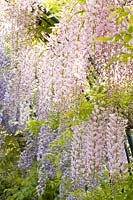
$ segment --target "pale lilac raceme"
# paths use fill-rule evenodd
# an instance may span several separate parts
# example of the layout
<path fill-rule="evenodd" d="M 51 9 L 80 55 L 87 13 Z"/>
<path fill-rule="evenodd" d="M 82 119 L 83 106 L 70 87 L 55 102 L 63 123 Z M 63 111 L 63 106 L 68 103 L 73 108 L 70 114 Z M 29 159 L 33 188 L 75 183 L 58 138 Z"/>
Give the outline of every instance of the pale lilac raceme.
<path fill-rule="evenodd" d="M 122 31 L 126 31 L 127 24 L 124 22 L 121 26 L 117 26 L 114 17 L 113 19 L 109 19 L 109 14 L 112 12 L 107 7 L 111 5 L 121 7 L 124 3 L 124 1 L 116 1 L 100 0 L 96 2 L 95 2 L 87 1 L 86 8 L 86 17 L 88 21 L 86 25 L 86 30 L 89 30 L 88 39 L 87 39 L 89 46 L 89 53 L 94 60 L 95 65 L 95 69 L 96 69 L 98 73 L 100 73 L 101 80 L 107 81 L 107 82 L 111 87 L 112 85 L 112 93 L 113 91 L 113 86 L 114 88 L 117 83 L 117 85 L 125 87 L 125 84 L 129 84 L 132 79 L 132 64 L 130 61 L 128 65 L 124 63 L 120 62 L 116 62 L 108 67 L 108 71 L 105 67 L 108 63 L 111 58 L 117 55 L 118 56 L 123 50 L 123 52 L 127 52 L 127 50 L 118 43 L 116 44 L 107 43 L 103 42 L 97 42 L 95 43 L 92 41 L 98 37 L 107 37 L 114 36 L 119 33 L 120 29 Z M 127 5 L 129 4 L 128 2 Z M 89 23 L 89 28 L 88 26 Z"/>
<path fill-rule="evenodd" d="M 38 78 L 39 84 L 38 88 L 39 92 L 38 95 L 38 100 L 37 104 L 38 108 L 37 107 L 38 118 L 39 120 L 43 120 L 47 118 L 51 110 L 52 98 L 53 94 L 52 89 L 53 85 L 52 87 L 53 81 L 52 77 L 53 69 L 53 60 L 52 62 L 53 56 L 53 52 L 51 48 L 51 51 L 46 51 L 41 59 L 38 64 Z"/>
<path fill-rule="evenodd" d="M 32 48 L 28 46 L 27 46 L 26 50 L 25 47 L 22 52 L 20 52 L 19 60 L 19 64 L 18 64 L 20 76 L 19 91 L 19 113 L 20 111 L 19 123 L 20 127 L 25 128 L 29 120 L 30 116 L 30 107 L 32 100 L 36 97 L 38 90 L 38 84 L 37 69 L 39 58 L 38 48 Z"/>
<path fill-rule="evenodd" d="M 68 200 L 77 200 L 77 198 L 72 195 L 70 195 L 65 199 Z"/>
<path fill-rule="evenodd" d="M 43 166 L 41 166 L 39 170 L 39 172 L 38 176 L 39 176 L 38 180 L 38 184 L 36 188 L 38 195 L 41 196 L 44 194 L 44 191 L 46 187 L 46 183 L 48 179 L 48 177 Z"/>
<path fill-rule="evenodd" d="M 59 138 L 61 139 L 63 132 L 63 127 L 59 127 L 58 130 L 54 131 L 52 131 L 49 127 L 45 126 L 41 128 L 39 137 L 38 146 L 37 160 L 41 163 L 41 166 L 39 172 L 39 176 L 37 190 L 39 195 L 45 191 L 45 181 L 46 183 L 48 179 L 54 179 L 56 175 L 56 167 L 55 163 L 49 160 L 49 156 L 58 156 L 56 155 L 60 154 L 60 162 L 58 167 L 59 167 L 62 172 L 62 180 L 66 180 L 64 179 L 70 176 L 70 141 L 67 141 L 65 147 L 61 147 L 60 145 L 56 145 L 56 146 L 52 148 L 51 145 L 51 143 L 55 141 L 56 139 L 59 140 Z"/>
<path fill-rule="evenodd" d="M 10 69 L 6 71 L 9 72 L 6 75 L 6 81 L 7 87 L 6 91 L 4 95 L 3 108 L 4 112 L 6 112 L 9 118 L 9 124 L 12 126 L 15 121 L 17 120 L 16 117 L 18 110 L 18 102 L 19 86 L 19 77 L 20 79 L 17 69 L 16 70 L 15 68 L 10 71 Z"/>
<path fill-rule="evenodd" d="M 5 93 L 6 91 L 6 84 L 5 80 L 3 80 L 0 76 L 0 104 L 3 102 Z"/>
<path fill-rule="evenodd" d="M 126 171 L 125 166 L 127 163 L 126 152 L 125 154 L 124 144 L 126 133 L 125 134 L 126 124 L 128 122 L 117 113 L 110 113 L 112 112 L 109 108 L 108 110 L 104 108 L 99 108 L 96 106 L 90 117 L 89 122 L 82 123 L 78 126 L 74 127 L 74 131 L 72 143 L 71 158 L 71 172 L 72 180 L 75 184 L 75 187 L 83 187 L 87 184 L 91 190 L 92 186 L 98 184 L 96 177 L 100 178 L 104 177 L 104 169 L 108 169 L 110 173 L 111 179 L 115 177 L 116 173 L 124 175 Z"/>
<path fill-rule="evenodd" d="M 89 122 L 85 122 L 78 126 L 74 128 L 74 133 L 72 143 L 71 165 L 72 173 L 72 180 L 76 183 L 80 184 L 83 187 L 85 187 L 85 184 L 89 184 L 93 183 L 94 184 L 96 174 L 100 176 L 101 176 L 104 170 L 105 154 L 105 147 L 106 141 L 105 143 L 106 127 L 106 118 L 107 118 L 105 110 L 102 108 L 98 108 L 97 105 L 90 118 Z"/>
<path fill-rule="evenodd" d="M 75 189 L 79 188 L 80 187 L 84 187 L 86 179 L 85 180 L 86 172 L 86 162 L 86 151 L 85 146 L 86 148 L 85 141 L 85 135 L 87 134 L 86 131 L 86 123 L 83 123 L 79 126 L 75 126 L 73 130 L 74 132 L 71 145 L 71 173 L 72 183 L 73 181 L 75 185 Z"/>
<path fill-rule="evenodd" d="M 6 51 L 5 39 L 4 36 L 0 35 L 0 71 L 3 67 L 4 69 L 8 64 L 9 66 L 10 62 L 9 58 L 7 58 Z"/>
<path fill-rule="evenodd" d="M 37 153 L 37 147 L 38 139 L 34 136 L 35 137 L 31 136 L 28 136 L 27 140 L 26 137 L 27 137 L 25 134 L 26 144 L 24 151 L 20 154 L 20 157 L 18 162 L 18 166 L 23 169 L 25 170 L 29 169 L 32 165 L 33 160 L 36 159 Z"/>
<path fill-rule="evenodd" d="M 113 178 L 117 172 L 123 175 L 126 171 L 125 166 L 127 164 L 127 160 L 126 155 L 124 148 L 124 143 L 126 135 L 125 130 L 127 121 L 125 120 L 116 113 L 111 113 L 113 114 L 109 114 L 109 120 L 107 128 L 107 142 L 108 158 L 109 170 L 111 178 Z"/>
<path fill-rule="evenodd" d="M 89 181 L 96 181 L 92 178 L 96 176 L 96 173 L 100 178 L 104 172 L 106 156 L 105 154 L 106 142 L 105 138 L 106 134 L 106 130 L 107 114 L 105 109 L 104 108 L 100 108 L 97 106 L 95 106 L 95 108 L 91 116 L 86 128 L 86 162 L 87 160 L 86 164 L 87 178 L 88 178 L 87 182 L 89 183 Z"/>
<path fill-rule="evenodd" d="M 40 84 L 39 89 L 39 112 L 43 114 L 45 119 L 45 112 L 47 116 L 47 114 L 52 108 L 51 103 L 56 106 L 57 111 L 64 111 L 70 108 L 71 104 L 82 92 L 85 83 L 86 77 L 86 68 L 83 56 L 83 46 L 81 42 L 82 32 L 82 18 L 80 14 L 76 13 L 82 9 L 78 3 L 75 7 L 72 12 L 68 15 L 69 10 L 73 7 L 73 3 L 69 4 L 64 10 L 59 24 L 54 28 L 53 32 L 50 37 L 49 41 L 40 69 L 41 76 L 38 75 Z M 57 35 L 55 35 L 55 31 L 59 31 Z"/>
<path fill-rule="evenodd" d="M 55 176 L 55 167 L 54 169 L 53 164 L 50 160 L 49 162 L 48 156 L 53 154 L 51 153 L 53 153 L 50 148 L 50 144 L 57 136 L 57 134 L 53 132 L 52 131 L 49 127 L 45 126 L 41 128 L 39 138 L 38 144 L 37 159 L 41 164 L 41 166 L 39 170 L 39 177 L 38 182 L 37 191 L 39 195 L 43 194 L 43 193 L 45 189 L 45 182 L 49 179 L 47 178 L 53 179 Z"/>
<path fill-rule="evenodd" d="M 41 127 L 39 138 L 38 147 L 37 160 L 42 162 L 43 164 L 44 160 L 45 157 L 49 151 L 49 145 L 52 140 L 53 137 L 52 132 L 49 127 L 45 126 L 42 128 Z"/>
<path fill-rule="evenodd" d="M 10 19 L 8 19 L 8 23 L 11 25 L 9 30 L 11 34 L 10 47 L 11 52 L 10 57 L 11 62 L 6 71 L 5 76 L 7 84 L 7 89 L 4 98 L 4 103 L 3 108 L 7 113 L 9 117 L 10 124 L 16 123 L 17 120 L 19 124 L 19 128 L 24 129 L 29 121 L 30 115 L 30 106 L 32 101 L 37 95 L 38 84 L 37 73 L 37 65 L 39 61 L 41 51 L 40 47 L 33 46 L 33 43 L 28 36 L 27 33 L 28 24 L 30 23 L 30 11 L 26 10 L 32 5 L 33 1 L 17 1 L 17 3 L 10 2 L 7 7 L 6 14 L 10 15 Z M 19 115 L 18 117 L 15 115 Z"/>

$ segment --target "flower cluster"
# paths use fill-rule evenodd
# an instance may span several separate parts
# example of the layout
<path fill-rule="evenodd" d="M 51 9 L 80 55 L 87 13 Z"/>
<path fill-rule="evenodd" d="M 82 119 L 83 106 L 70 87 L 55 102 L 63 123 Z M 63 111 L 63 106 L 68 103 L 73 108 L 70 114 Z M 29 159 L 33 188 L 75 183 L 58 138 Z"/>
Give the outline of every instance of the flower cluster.
<path fill-rule="evenodd" d="M 106 157 L 105 152 L 105 147 L 106 143 L 105 139 L 106 133 L 106 117 L 107 119 L 106 113 L 103 108 L 98 109 L 97 105 L 95 109 L 92 114 L 90 119 L 89 122 L 85 122 L 81 124 L 81 125 L 74 128 L 74 132 L 72 144 L 72 157 L 71 161 L 72 171 L 72 179 L 77 182 L 84 187 L 86 183 L 87 184 L 91 184 L 94 179 L 95 175 L 103 175 L 100 173 L 102 173 L 104 169 L 104 165 Z"/>
<path fill-rule="evenodd" d="M 124 150 L 124 143 L 126 134 L 125 133 L 126 124 L 127 122 L 121 117 L 116 113 L 111 113 L 111 110 L 106 110 L 103 108 L 99 108 L 95 105 L 95 110 L 93 111 L 91 116 L 89 122 L 85 122 L 74 128 L 73 141 L 72 139 L 71 162 L 71 171 L 72 179 L 78 187 L 85 187 L 86 184 L 91 187 L 97 184 L 96 177 L 104 177 L 104 171 L 107 167 L 112 178 L 119 172 L 122 176 L 126 172 L 125 167 L 127 161 L 126 154 Z"/>
<path fill-rule="evenodd" d="M 104 42 L 94 42 L 95 39 L 101 37 L 111 37 L 116 35 L 119 34 L 119 31 L 125 31 L 128 24 L 124 21 L 121 26 L 117 26 L 116 23 L 116 18 L 110 19 L 109 16 L 111 12 L 108 8 L 111 4 L 120 8 L 120 7 L 124 5 L 125 2 L 116 0 L 115 2 L 113 1 L 103 0 L 101 1 L 93 2 L 93 5 L 90 0 L 86 5 L 86 10 L 88 21 L 86 25 L 86 29 L 89 30 L 88 39 L 89 49 L 89 53 L 94 60 L 95 62 L 95 66 L 94 66 L 96 70 L 99 74 L 102 80 L 106 81 L 109 85 L 110 89 L 111 87 L 113 93 L 113 88 L 117 85 L 125 87 L 125 84 L 129 84 L 129 83 L 132 79 L 133 70 L 132 67 L 132 62 L 128 62 L 130 63 L 128 65 L 120 61 L 114 63 L 109 66 L 108 65 L 108 70 L 105 68 L 111 59 L 113 59 L 117 54 L 117 58 L 119 56 L 121 51 L 125 52 L 126 54 L 127 50 L 118 43 Z M 130 5 L 130 2 L 126 1 L 126 6 Z M 91 7 L 90 5 L 91 2 Z"/>
<path fill-rule="evenodd" d="M 7 18 L 8 22 L 10 26 L 9 31 L 11 34 L 11 38 L 9 43 L 10 47 L 10 62 L 3 75 L 6 79 L 7 89 L 4 96 L 3 108 L 9 116 L 10 123 L 11 127 L 16 120 L 19 124 L 19 128 L 24 129 L 29 121 L 30 115 L 30 106 L 31 102 L 37 94 L 38 81 L 37 74 L 37 65 L 39 61 L 41 52 L 40 47 L 33 47 L 33 43 L 30 39 L 27 34 L 27 28 L 30 21 L 30 14 L 28 8 L 32 5 L 33 1 L 17 1 L 17 3 L 10 2 L 10 3 L 6 12 L 10 17 L 10 19 Z"/>
<path fill-rule="evenodd" d="M 113 55 L 121 51 L 119 44 L 103 43 L 94 43 L 94 39 L 98 37 L 103 37 L 117 34 L 119 30 L 115 23 L 115 19 L 109 20 L 108 16 L 110 12 L 106 7 L 112 3 L 114 6 L 121 5 L 124 1 L 103 0 L 95 1 L 89 0 L 83 5 L 78 2 L 76 3 L 72 0 L 64 7 L 59 24 L 54 27 L 46 46 L 42 43 L 35 45 L 27 33 L 28 26 L 32 18 L 33 22 L 38 13 L 31 17 L 32 8 L 34 0 L 18 0 L 17 2 L 11 1 L 6 12 L 10 15 L 8 19 L 10 34 L 10 62 L 8 62 L 4 51 L 0 51 L 0 73 L 3 66 L 8 65 L 2 76 L 0 74 L 0 98 L 6 118 L 11 128 L 16 120 L 19 128 L 24 129 L 30 118 L 30 113 L 31 101 L 36 99 L 37 120 L 46 120 L 51 111 L 60 112 L 63 114 L 70 109 L 74 108 L 84 92 L 86 83 L 87 70 L 91 73 L 94 69 L 102 80 L 109 85 L 111 92 L 115 92 L 114 87 L 130 83 L 133 73 L 132 63 L 126 64 L 121 62 L 117 62 L 109 66 L 107 71 L 105 67 Z M 87 184 L 88 186 L 97 184 L 96 175 L 102 177 L 104 172 L 104 167 L 108 167 L 112 179 L 116 172 L 124 173 L 126 158 L 124 150 L 124 142 L 126 122 L 119 114 L 111 110 L 95 106 L 88 122 L 83 122 L 73 128 L 73 136 L 72 143 L 68 140 L 62 152 L 62 157 L 60 161 L 60 167 L 63 173 L 62 179 L 70 175 L 69 164 L 71 165 L 71 172 L 72 182 L 75 183 L 75 189 L 82 188 Z M 50 148 L 50 144 L 60 135 L 62 131 L 52 131 L 49 127 L 45 126 L 41 128 L 38 139 L 29 137 L 26 142 L 26 147 L 20 157 L 19 166 L 24 169 L 28 169 L 31 165 L 33 160 L 37 155 L 37 161 L 41 163 L 37 190 L 39 195 L 43 194 L 47 179 L 53 179 L 55 176 L 55 168 L 49 158 L 53 153 Z M 2 24 L 6 24 L 4 18 L 2 18 Z M 71 150 L 71 162 L 69 158 Z M 0 4 L 2 9 L 4 4 Z M 70 199 L 74 199 L 70 195 Z"/>
<path fill-rule="evenodd" d="M 42 128 L 41 128 L 40 132 L 38 145 L 37 158 L 38 161 L 41 162 L 41 166 L 39 170 L 39 177 L 37 189 L 38 194 L 41 195 L 44 193 L 45 185 L 46 187 L 46 182 L 48 179 L 49 178 L 53 179 L 55 176 L 55 169 L 52 162 L 51 161 L 50 162 L 48 158 L 52 153 L 52 152 L 50 148 L 50 143 L 56 138 L 57 134 L 54 133 L 49 127 L 45 126 Z"/>
<path fill-rule="evenodd" d="M 41 62 L 40 67 L 39 76 L 38 74 L 39 80 L 39 114 L 43 113 L 43 119 L 45 116 L 45 112 L 47 114 L 53 105 L 56 105 L 56 109 L 58 109 L 58 111 L 62 111 L 66 110 L 70 108 L 71 104 L 82 92 L 85 83 L 86 77 L 86 68 L 87 64 L 85 64 L 84 53 L 85 49 L 84 48 L 85 44 L 83 44 L 82 37 L 83 26 L 82 25 L 82 17 L 80 13 L 77 12 L 81 11 L 80 3 L 73 7 L 73 2 L 64 8 L 60 22 L 54 29 L 52 34 L 51 34 L 47 48 L 44 57 Z M 70 12 L 69 14 L 69 10 L 73 10 Z"/>
<path fill-rule="evenodd" d="M 26 146 L 23 152 L 21 153 L 20 158 L 18 162 L 18 166 L 21 168 L 26 170 L 30 168 L 32 165 L 33 160 L 36 158 L 37 154 L 37 147 L 38 139 L 36 137 L 28 136 L 28 139 L 26 135 L 25 134 Z"/>
<path fill-rule="evenodd" d="M 11 33 L 11 66 L 8 70 L 7 82 L 8 88 L 5 97 L 4 107 L 8 110 L 9 115 L 13 122 L 16 120 L 16 115 L 19 110 L 19 123 L 22 128 L 26 125 L 29 119 L 29 106 L 37 91 L 39 91 L 38 96 L 38 103 L 37 107 L 39 120 L 46 119 L 50 111 L 56 107 L 56 110 L 63 112 L 73 106 L 77 99 L 79 99 L 81 94 L 83 93 L 86 80 L 86 71 L 88 67 L 91 73 L 91 66 L 88 61 L 90 55 L 94 61 L 94 66 L 101 76 L 108 81 L 111 86 L 114 81 L 121 83 L 127 76 L 131 78 L 128 74 L 126 67 L 117 63 L 111 66 L 109 70 L 105 70 L 104 67 L 110 58 L 118 49 L 118 45 L 106 44 L 93 44 L 93 38 L 115 34 L 118 32 L 118 28 L 115 24 L 114 20 L 108 20 L 109 11 L 107 8 L 111 1 L 101 1 L 95 2 L 87 1 L 85 7 L 78 3 L 75 5 L 72 0 L 67 6 L 65 6 L 62 12 L 60 23 L 53 29 L 53 33 L 50 35 L 49 42 L 43 54 L 44 46 L 40 44 L 35 48 L 31 45 L 26 45 L 30 41 L 26 32 L 28 24 L 30 20 L 30 9 L 33 3 L 31 0 L 22 2 L 18 1 L 16 4 L 11 3 L 9 8 L 11 21 L 10 19 L 9 21 L 11 25 L 10 29 Z M 85 11 L 85 15 L 80 14 Z M 132 71 L 130 66 L 130 76 Z M 115 2 L 116 6 L 119 2 Z"/>
<path fill-rule="evenodd" d="M 124 143 L 126 134 L 125 131 L 127 121 L 125 120 L 116 113 L 112 113 L 110 114 L 109 115 L 109 121 L 107 127 L 107 135 L 106 140 L 107 138 L 108 156 L 108 161 L 110 174 L 112 178 L 117 173 L 115 172 L 119 172 L 122 174 L 124 174 L 126 172 L 125 168 L 125 164 L 127 164 L 127 160 L 125 151 L 124 150 Z"/>

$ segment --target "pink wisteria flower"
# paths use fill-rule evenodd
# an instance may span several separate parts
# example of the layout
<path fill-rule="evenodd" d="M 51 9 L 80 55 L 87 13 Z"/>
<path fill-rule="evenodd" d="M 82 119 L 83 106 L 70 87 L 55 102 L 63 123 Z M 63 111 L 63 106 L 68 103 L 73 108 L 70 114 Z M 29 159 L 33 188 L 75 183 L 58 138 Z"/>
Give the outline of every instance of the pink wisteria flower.
<path fill-rule="evenodd" d="M 124 147 L 124 143 L 126 135 L 125 131 L 126 127 L 127 121 L 121 117 L 116 113 L 111 113 L 113 114 L 109 114 L 109 121 L 107 127 L 107 138 L 108 156 L 108 161 L 110 174 L 112 178 L 114 177 L 116 173 L 119 173 L 124 174 L 126 171 L 125 166 L 127 163 L 126 152 L 125 154 Z"/>

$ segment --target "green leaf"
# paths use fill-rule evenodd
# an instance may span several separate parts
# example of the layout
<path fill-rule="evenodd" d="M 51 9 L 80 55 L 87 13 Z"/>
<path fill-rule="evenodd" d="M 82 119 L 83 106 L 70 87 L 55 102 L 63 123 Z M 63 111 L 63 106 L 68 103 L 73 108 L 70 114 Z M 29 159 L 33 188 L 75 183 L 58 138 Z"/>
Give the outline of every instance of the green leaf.
<path fill-rule="evenodd" d="M 48 122 L 47 122 L 49 127 L 53 130 L 56 130 L 59 126 L 60 117 L 60 113 L 58 112 L 51 112 L 48 118 Z"/>
<path fill-rule="evenodd" d="M 128 50 L 133 51 L 133 46 L 128 44 L 122 44 L 122 46 L 125 46 Z"/>
<path fill-rule="evenodd" d="M 106 42 L 111 41 L 113 37 L 100 37 L 98 38 L 97 38 L 93 41 L 96 42 Z"/>
<path fill-rule="evenodd" d="M 125 34 L 124 37 L 124 42 L 129 43 L 127 42 L 131 41 L 132 37 L 131 34 Z"/>
<path fill-rule="evenodd" d="M 109 15 L 109 19 L 111 19 L 118 15 L 122 10 L 122 8 L 119 8 L 115 10 Z"/>
<path fill-rule="evenodd" d="M 128 32 L 131 33 L 133 33 L 133 26 L 129 26 L 128 28 Z"/>
<path fill-rule="evenodd" d="M 30 133 L 34 135 L 38 135 L 41 127 L 45 125 L 45 122 L 36 120 L 37 119 L 30 119 L 26 129 L 26 131 L 30 131 Z"/>
<path fill-rule="evenodd" d="M 86 0 L 79 0 L 80 3 L 85 4 L 86 2 Z"/>
<path fill-rule="evenodd" d="M 131 15 L 129 21 L 129 25 L 133 26 L 133 15 Z"/>
<path fill-rule="evenodd" d="M 117 59 L 126 63 L 128 63 L 130 57 L 132 60 L 133 56 L 132 54 L 125 54 L 123 55 L 122 55 Z"/>
<path fill-rule="evenodd" d="M 126 19 L 129 14 L 129 12 L 121 12 L 121 13 L 117 19 L 116 22 L 117 25 L 120 25 L 123 21 L 124 20 Z"/>
<path fill-rule="evenodd" d="M 121 35 L 119 34 L 115 36 L 114 35 L 112 42 L 113 43 L 117 43 L 120 39 L 121 41 Z"/>
<path fill-rule="evenodd" d="M 57 178 L 59 179 L 61 177 L 62 173 L 61 169 L 60 171 L 59 169 L 56 174 Z"/>

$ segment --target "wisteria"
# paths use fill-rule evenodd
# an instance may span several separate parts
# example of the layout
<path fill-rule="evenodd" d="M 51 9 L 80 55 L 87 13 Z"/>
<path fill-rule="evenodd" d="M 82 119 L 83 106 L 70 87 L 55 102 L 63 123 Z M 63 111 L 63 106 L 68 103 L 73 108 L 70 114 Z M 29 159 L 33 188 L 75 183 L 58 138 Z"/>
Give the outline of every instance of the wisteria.
<path fill-rule="evenodd" d="M 72 180 L 79 185 L 80 185 L 84 188 L 87 183 L 89 187 L 93 185 L 97 184 L 97 176 L 101 177 L 104 176 L 104 171 L 107 167 L 109 169 L 111 177 L 117 173 L 121 172 L 123 175 L 125 171 L 125 166 L 127 162 L 126 154 L 124 150 L 124 143 L 126 134 L 125 133 L 126 121 L 120 117 L 115 113 L 111 113 L 103 108 L 99 108 L 96 106 L 90 118 L 89 122 L 86 122 L 74 128 L 74 132 L 72 144 L 71 164 Z"/>
<path fill-rule="evenodd" d="M 42 61 L 43 65 L 40 65 L 41 67 L 39 74 L 39 84 L 40 82 L 39 91 L 39 111 L 40 115 L 43 111 L 43 119 L 44 117 L 44 113 L 48 113 L 52 108 L 51 103 L 56 105 L 57 111 L 61 111 L 66 110 L 70 107 L 71 102 L 75 102 L 74 101 L 76 97 L 81 94 L 84 87 L 86 76 L 86 68 L 87 64 L 84 63 L 84 43 L 82 46 L 82 18 L 80 14 L 76 15 L 74 14 L 81 10 L 80 4 L 73 8 L 73 4 L 63 9 L 62 19 L 55 29 L 52 34 L 44 57 Z M 73 9 L 69 16 L 66 15 L 69 9 Z M 59 32 L 57 36 L 53 33 L 57 30 Z M 41 77 L 40 75 L 41 72 Z"/>
<path fill-rule="evenodd" d="M 39 178 L 38 183 L 37 190 L 40 195 L 43 194 L 46 186 L 46 181 L 47 183 L 48 178 L 52 178 L 51 179 L 55 177 L 55 171 L 54 164 L 53 162 L 48 160 L 48 155 L 49 157 L 52 153 L 51 149 L 50 148 L 50 144 L 57 136 L 57 134 L 53 132 L 48 127 L 44 126 L 41 130 L 40 133 L 38 146 L 37 159 L 40 163 L 41 161 L 41 166 L 39 172 Z"/>
<path fill-rule="evenodd" d="M 35 160 L 37 153 L 37 138 L 34 137 L 34 139 L 32 136 L 28 136 L 28 139 L 26 139 L 26 148 L 22 153 L 19 160 L 18 165 L 20 167 L 23 169 L 29 169 L 32 164 L 34 158 Z"/>
<path fill-rule="evenodd" d="M 132 42 L 122 46 L 119 40 L 114 42 L 115 38 L 122 32 L 126 32 L 129 19 L 117 24 L 115 17 L 111 17 L 112 10 L 115 8 L 129 8 L 132 2 L 115 0 L 102 0 L 97 1 L 87 0 L 84 2 L 70 0 L 63 8 L 61 14 L 60 19 L 52 29 L 51 33 L 47 34 L 44 33 L 44 41 L 36 40 L 36 31 L 39 25 L 39 19 L 43 20 L 43 11 L 39 8 L 43 8 L 43 1 L 39 0 L 35 2 L 32 0 L 4 2 L 0 3 L 1 15 L 0 25 L 2 26 L 2 35 L 0 35 L 0 129 L 5 129 L 12 136 L 16 137 L 16 131 L 21 130 L 22 136 L 24 138 L 25 146 L 17 163 L 18 167 L 25 171 L 37 162 L 39 166 L 37 192 L 39 196 L 45 195 L 45 191 L 47 186 L 47 181 L 56 180 L 59 171 L 59 199 L 75 199 L 75 196 L 71 193 L 77 190 L 87 190 L 92 191 L 99 184 L 99 180 L 105 178 L 105 170 L 108 170 L 111 184 L 117 174 L 124 178 L 127 172 L 126 166 L 129 161 L 125 151 L 125 145 L 127 141 L 126 130 L 132 122 L 132 94 L 133 76 L 132 57 L 130 54 Z M 26 128 L 31 120 L 42 123 L 39 128 L 37 133 L 31 133 Z M 123 62 L 122 56 L 128 54 L 130 59 Z M 0 141 L 2 147 L 3 144 L 3 132 L 0 132 Z M 65 186 L 65 180 L 69 182 L 71 188 Z"/>
<path fill-rule="evenodd" d="M 121 174 L 124 174 L 125 170 L 124 166 L 127 164 L 127 160 L 126 155 L 124 151 L 124 142 L 126 134 L 125 132 L 126 122 L 125 120 L 118 116 L 118 114 L 114 113 L 113 114 L 109 114 L 109 122 L 107 128 L 107 138 L 108 156 L 108 160 L 110 171 L 111 178 L 118 170 Z"/>

